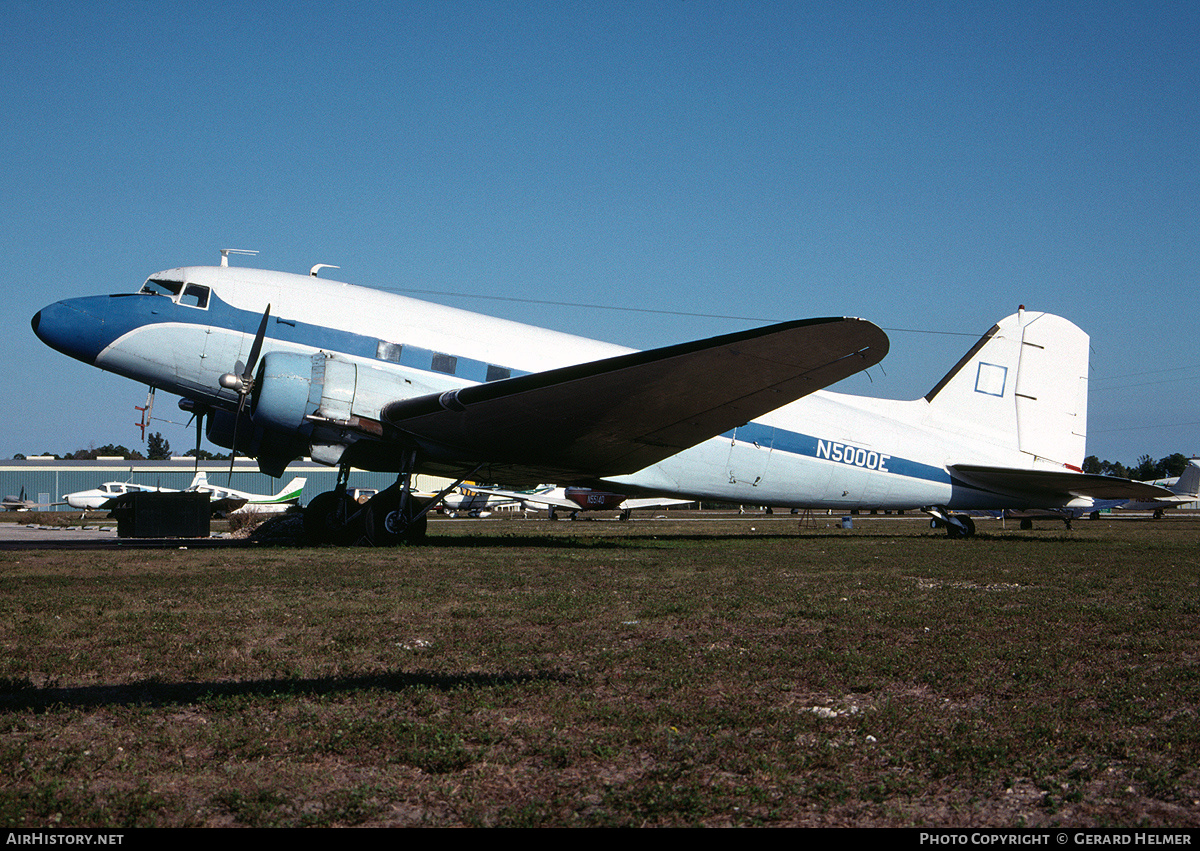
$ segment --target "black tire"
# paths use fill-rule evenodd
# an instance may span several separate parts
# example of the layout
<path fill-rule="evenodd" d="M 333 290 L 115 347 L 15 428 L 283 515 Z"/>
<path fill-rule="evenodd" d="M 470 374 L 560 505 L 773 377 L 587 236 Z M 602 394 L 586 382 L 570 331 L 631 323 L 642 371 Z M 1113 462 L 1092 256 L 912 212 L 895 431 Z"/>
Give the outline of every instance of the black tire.
<path fill-rule="evenodd" d="M 956 539 L 962 539 L 974 536 L 975 532 L 975 525 L 972 518 L 966 515 L 954 515 L 954 519 L 958 520 L 962 524 L 962 528 L 954 523 L 947 523 L 946 526 L 948 537 Z"/>
<path fill-rule="evenodd" d="M 369 500 L 366 506 L 364 527 L 367 542 L 374 546 L 391 546 L 422 543 L 426 537 L 427 525 L 427 514 L 423 514 L 414 522 L 411 518 L 425 506 L 410 497 L 406 518 L 399 515 L 399 491 L 391 487 Z"/>
<path fill-rule="evenodd" d="M 304 510 L 303 525 L 305 536 L 308 542 L 314 545 L 343 543 L 346 527 L 345 521 L 357 509 L 357 505 L 347 496 L 343 495 L 339 498 L 337 491 L 326 491 L 311 500 Z"/>

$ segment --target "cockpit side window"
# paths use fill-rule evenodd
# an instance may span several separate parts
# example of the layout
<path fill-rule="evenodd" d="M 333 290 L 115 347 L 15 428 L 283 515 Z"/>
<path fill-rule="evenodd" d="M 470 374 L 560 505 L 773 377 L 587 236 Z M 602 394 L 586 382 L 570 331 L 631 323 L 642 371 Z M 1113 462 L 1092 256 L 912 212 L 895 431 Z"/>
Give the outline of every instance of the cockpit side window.
<path fill-rule="evenodd" d="M 202 309 L 206 309 L 208 305 L 209 291 L 209 287 L 193 284 L 188 284 L 179 298 L 178 303 L 184 305 L 195 307 Z"/>
<path fill-rule="evenodd" d="M 148 279 L 140 290 L 142 294 L 163 295 L 173 298 L 178 295 L 183 286 L 183 282 L 158 279 Z"/>

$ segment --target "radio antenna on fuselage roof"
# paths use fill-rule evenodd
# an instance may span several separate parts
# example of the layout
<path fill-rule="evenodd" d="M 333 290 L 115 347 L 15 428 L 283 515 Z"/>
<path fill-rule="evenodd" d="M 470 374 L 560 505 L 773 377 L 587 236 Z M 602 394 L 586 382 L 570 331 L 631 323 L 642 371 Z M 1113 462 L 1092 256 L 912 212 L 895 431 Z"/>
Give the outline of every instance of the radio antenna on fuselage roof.
<path fill-rule="evenodd" d="M 220 249 L 221 257 L 221 267 L 228 267 L 228 258 L 230 254 L 254 256 L 260 253 L 256 250 L 230 249 Z"/>

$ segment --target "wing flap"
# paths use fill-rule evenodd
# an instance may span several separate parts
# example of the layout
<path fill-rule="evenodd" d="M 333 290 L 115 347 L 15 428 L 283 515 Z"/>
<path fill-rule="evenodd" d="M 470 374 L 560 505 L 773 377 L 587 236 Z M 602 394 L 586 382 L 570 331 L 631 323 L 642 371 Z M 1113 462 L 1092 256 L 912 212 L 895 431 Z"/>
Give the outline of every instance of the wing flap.
<path fill-rule="evenodd" d="M 634 472 L 869 367 L 883 358 L 889 348 L 886 333 L 868 321 L 849 318 L 803 320 L 592 362 L 390 403 L 383 408 L 382 420 L 401 435 L 417 441 L 434 459 L 452 461 L 484 460 L 526 471 L 546 471 L 548 479 L 613 475 Z"/>

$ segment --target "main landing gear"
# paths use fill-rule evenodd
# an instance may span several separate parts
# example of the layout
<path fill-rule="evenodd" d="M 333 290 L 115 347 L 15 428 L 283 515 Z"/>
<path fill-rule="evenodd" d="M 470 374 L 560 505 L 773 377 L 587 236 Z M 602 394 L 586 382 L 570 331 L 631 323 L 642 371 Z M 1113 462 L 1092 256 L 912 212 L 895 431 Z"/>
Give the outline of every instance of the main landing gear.
<path fill-rule="evenodd" d="M 416 465 L 416 452 L 411 451 L 406 454 L 396 483 L 372 497 L 362 506 L 347 494 L 346 485 L 349 475 L 349 465 L 342 464 L 335 489 L 322 493 L 312 500 L 304 510 L 303 523 L 306 538 L 310 544 L 389 546 L 421 543 L 426 537 L 428 511 L 448 493 L 477 471 L 478 467 L 431 499 L 419 500 L 411 488 L 412 475 Z"/>

